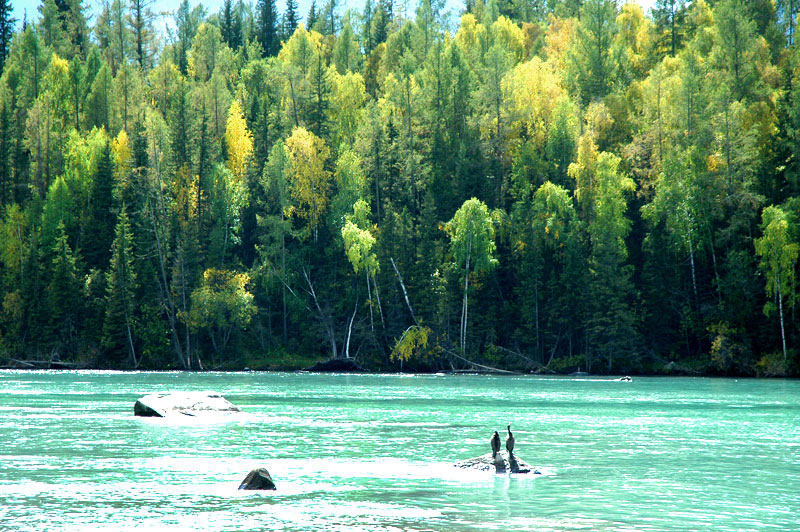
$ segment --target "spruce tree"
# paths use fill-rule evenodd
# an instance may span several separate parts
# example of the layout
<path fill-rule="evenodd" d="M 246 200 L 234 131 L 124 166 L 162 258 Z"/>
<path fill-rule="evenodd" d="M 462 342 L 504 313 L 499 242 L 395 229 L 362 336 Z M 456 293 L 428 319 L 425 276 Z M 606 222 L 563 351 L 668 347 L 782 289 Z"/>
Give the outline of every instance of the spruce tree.
<path fill-rule="evenodd" d="M 362 15 L 362 30 L 363 42 L 365 54 L 369 54 L 375 46 L 372 29 L 373 13 L 374 9 L 372 0 L 366 0 L 363 14 Z"/>
<path fill-rule="evenodd" d="M 12 133 L 11 129 L 12 115 L 10 107 L 7 102 L 0 100 L 0 207 L 4 206 L 10 199 L 12 195 L 12 170 L 11 157 Z"/>
<path fill-rule="evenodd" d="M 12 16 L 12 8 L 10 0 L 0 0 L 0 75 L 3 71 L 5 66 L 5 60 L 8 54 L 16 20 Z"/>
<path fill-rule="evenodd" d="M 80 302 L 80 291 L 74 254 L 68 242 L 64 224 L 60 223 L 58 227 L 58 235 L 51 252 L 52 260 L 47 291 L 50 330 L 56 343 L 56 349 L 63 349 L 68 347 L 76 332 L 77 326 L 76 318 L 79 314 L 78 309 Z"/>
<path fill-rule="evenodd" d="M 114 183 L 111 148 L 108 142 L 102 147 L 96 170 L 94 174 L 91 186 L 88 218 L 82 239 L 85 259 L 89 268 L 105 269 L 108 265 L 113 234 L 113 224 L 111 218 L 111 212 L 113 204 L 112 192 Z"/>
<path fill-rule="evenodd" d="M 657 28 L 659 40 L 666 41 L 661 49 L 668 52 L 671 57 L 675 55 L 683 37 L 683 31 L 682 26 L 686 15 L 685 0 L 657 0 L 652 10 L 652 15 Z"/>
<path fill-rule="evenodd" d="M 285 32 L 287 39 L 293 34 L 299 22 L 297 10 L 298 8 L 297 0 L 287 0 L 287 5 L 285 15 Z"/>
<path fill-rule="evenodd" d="M 152 27 L 155 17 L 150 8 L 151 0 L 130 0 L 130 11 L 129 22 L 133 36 L 136 58 L 140 68 L 144 70 L 148 69 L 151 65 L 154 53 L 154 44 L 155 36 Z"/>
<path fill-rule="evenodd" d="M 337 0 L 328 0 L 325 11 L 326 19 L 324 22 L 325 33 L 334 36 L 336 35 L 337 24 L 337 20 L 336 13 L 338 7 Z"/>
<path fill-rule="evenodd" d="M 134 367 L 138 365 L 133 339 L 132 324 L 135 305 L 135 280 L 133 246 L 133 236 L 125 204 L 123 204 L 115 229 L 115 236 L 111 249 L 111 257 L 108 271 L 106 275 L 106 311 L 102 334 L 102 344 L 111 359 L 117 362 L 122 362 L 127 354 L 130 365 Z"/>
<path fill-rule="evenodd" d="M 278 51 L 279 41 L 277 33 L 277 12 L 274 0 L 258 0 L 256 4 L 256 36 L 258 41 L 261 45 L 265 56 L 268 57 L 276 55 Z"/>
<path fill-rule="evenodd" d="M 241 8 L 240 4 L 234 5 L 233 0 L 225 0 L 220 12 L 220 27 L 223 39 L 229 46 L 232 50 L 238 50 L 242 44 L 242 29 Z"/>
<path fill-rule="evenodd" d="M 307 17 L 306 24 L 307 29 L 312 29 L 315 25 L 317 21 L 318 17 L 316 5 L 316 0 L 312 0 L 308 15 Z"/>

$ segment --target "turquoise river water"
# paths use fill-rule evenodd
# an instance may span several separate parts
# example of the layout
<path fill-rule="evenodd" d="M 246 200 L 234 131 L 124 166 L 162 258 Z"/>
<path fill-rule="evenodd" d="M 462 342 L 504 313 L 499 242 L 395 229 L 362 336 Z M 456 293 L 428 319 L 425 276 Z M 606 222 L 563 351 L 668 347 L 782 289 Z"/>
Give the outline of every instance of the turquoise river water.
<path fill-rule="evenodd" d="M 598 378 L 298 374 L 286 373 L 200 373 L 36 372 L 0 371 L 0 530 L 166 530 L 416 531 L 715 530 L 800 530 L 800 381 L 674 378 L 636 378 L 630 384 Z M 217 390 L 244 410 L 233 417 L 165 419 L 133 417 L 135 398 L 147 393 L 178 390 Z M 527 476 L 461 471 L 451 462 L 488 452 L 492 430 L 503 432 L 509 422 L 516 437 L 516 454 L 542 471 L 543 475 Z M 251 468 L 267 466 L 279 488 L 274 492 L 238 492 L 238 484 Z"/>

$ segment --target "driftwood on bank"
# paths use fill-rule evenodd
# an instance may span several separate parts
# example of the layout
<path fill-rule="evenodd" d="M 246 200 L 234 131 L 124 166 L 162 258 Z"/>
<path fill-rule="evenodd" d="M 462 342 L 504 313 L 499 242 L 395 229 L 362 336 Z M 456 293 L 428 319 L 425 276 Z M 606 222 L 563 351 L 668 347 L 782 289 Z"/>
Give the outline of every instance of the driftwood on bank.
<path fill-rule="evenodd" d="M 519 352 L 500 346 L 492 344 L 492 348 L 493 347 L 499 350 L 510 354 L 518 357 L 524 360 L 530 364 L 535 370 L 543 373 L 556 374 L 558 373 L 550 369 L 545 365 L 538 362 L 530 358 Z"/>
<path fill-rule="evenodd" d="M 443 349 L 444 352 L 457 359 L 472 365 L 476 369 L 458 370 L 453 369 L 453 373 L 476 373 L 493 374 L 516 375 L 521 375 L 521 373 L 492 367 L 477 363 L 461 356 L 449 349 Z"/>
<path fill-rule="evenodd" d="M 86 367 L 86 364 L 63 362 L 56 360 L 23 360 L 11 358 L 9 360 L 12 364 L 6 367 L 9 369 L 82 369 Z"/>

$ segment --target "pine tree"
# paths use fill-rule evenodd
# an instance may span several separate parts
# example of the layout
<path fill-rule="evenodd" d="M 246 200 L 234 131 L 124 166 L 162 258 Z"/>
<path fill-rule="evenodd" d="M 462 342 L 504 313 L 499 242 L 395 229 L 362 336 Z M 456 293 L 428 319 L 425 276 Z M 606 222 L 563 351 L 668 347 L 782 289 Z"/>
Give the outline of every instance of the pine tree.
<path fill-rule="evenodd" d="M 220 27 L 221 34 L 223 39 L 228 45 L 232 47 L 231 40 L 234 6 L 232 0 L 224 0 L 224 1 L 219 13 Z"/>
<path fill-rule="evenodd" d="M 220 27 L 223 39 L 229 46 L 232 50 L 238 50 L 242 44 L 242 30 L 241 3 L 234 5 L 233 0 L 225 0 L 221 9 L 219 17 L 220 19 Z"/>
<path fill-rule="evenodd" d="M 334 36 L 336 35 L 337 25 L 337 0 L 328 0 L 324 10 L 325 16 L 325 20 L 323 24 L 324 29 L 323 33 Z"/>
<path fill-rule="evenodd" d="M 16 20 L 12 16 L 12 6 L 9 0 L 0 0 L 0 76 L 5 68 L 5 60 L 8 54 Z"/>
<path fill-rule="evenodd" d="M 12 195 L 13 180 L 12 167 L 12 114 L 10 106 L 4 99 L 0 99 L 0 208 L 4 206 L 11 199 Z"/>
<path fill-rule="evenodd" d="M 80 293 L 74 254 L 69 244 L 64 225 L 60 223 L 58 227 L 58 235 L 51 251 L 52 260 L 47 289 L 47 298 L 49 310 L 49 323 L 57 348 L 69 348 L 70 343 L 77 331 L 77 319 L 80 302 Z"/>
<path fill-rule="evenodd" d="M 318 15 L 316 5 L 316 0 L 312 0 L 306 22 L 306 26 L 309 30 L 313 28 L 317 23 Z"/>
<path fill-rule="evenodd" d="M 373 23 L 373 13 L 374 9 L 373 4 L 373 0 L 366 0 L 363 13 L 361 18 L 362 20 L 362 32 L 364 51 L 367 55 L 372 51 L 375 45 L 373 34 L 372 21 Z"/>
<path fill-rule="evenodd" d="M 82 241 L 84 254 L 87 264 L 91 268 L 106 269 L 108 265 L 113 234 L 113 224 L 111 215 L 113 204 L 112 192 L 114 185 L 114 176 L 110 145 L 107 141 L 101 150 L 100 155 L 91 185 L 89 211 Z"/>
<path fill-rule="evenodd" d="M 330 76 L 329 71 L 322 57 L 322 52 L 317 52 L 313 58 L 311 66 L 308 75 L 308 83 L 310 87 L 310 97 L 307 103 L 309 107 L 307 115 L 311 131 L 316 135 L 320 137 L 326 137 L 328 130 L 327 124 L 330 93 Z"/>
<path fill-rule="evenodd" d="M 139 366 L 134 345 L 132 328 L 135 305 L 135 290 L 136 276 L 134 270 L 133 236 L 125 204 L 123 204 L 115 229 L 115 236 L 111 249 L 111 257 L 108 271 L 106 275 L 106 310 L 102 334 L 102 345 L 113 360 L 119 363 L 125 358 L 123 354 L 127 352 L 129 365 L 133 367 Z"/>
<path fill-rule="evenodd" d="M 46 42 L 62 57 L 69 59 L 76 55 L 85 56 L 88 49 L 88 29 L 83 6 L 80 0 L 44 0 L 39 8 L 41 15 L 39 27 Z"/>
<path fill-rule="evenodd" d="M 284 31 L 287 39 L 292 35 L 299 22 L 298 17 L 298 13 L 297 11 L 298 7 L 297 0 L 287 0 L 287 5 L 285 13 L 285 27 Z"/>
<path fill-rule="evenodd" d="M 659 36 L 659 40 L 663 39 L 668 44 L 662 48 L 668 50 L 669 55 L 675 56 L 683 37 L 683 30 L 682 26 L 686 15 L 685 4 L 685 0 L 657 0 L 653 8 L 652 12 Z"/>
<path fill-rule="evenodd" d="M 261 45 L 266 57 L 275 56 L 278 51 L 279 41 L 277 33 L 277 23 L 278 19 L 275 4 L 275 0 L 257 0 L 256 7 L 257 14 L 256 27 L 256 36 L 258 41 Z"/>
<path fill-rule="evenodd" d="M 175 22 L 177 29 L 177 42 L 175 45 L 176 62 L 182 74 L 186 74 L 188 67 L 188 53 L 191 47 L 192 41 L 201 23 L 205 17 L 205 12 L 202 5 L 196 5 L 194 9 L 190 9 L 188 0 L 183 0 L 178 9 L 175 16 Z"/>
<path fill-rule="evenodd" d="M 573 75 L 583 103 L 586 104 L 593 99 L 602 97 L 609 93 L 613 87 L 619 70 L 618 50 L 611 44 L 617 31 L 616 21 L 616 3 L 611 0 L 587 0 L 581 9 L 580 22 L 577 26 L 568 58 L 572 75 Z"/>
<path fill-rule="evenodd" d="M 188 83 L 185 78 L 181 77 L 178 81 L 176 88 L 170 102 L 169 111 L 170 138 L 174 168 L 179 169 L 185 166 L 189 167 L 191 163 L 191 141 L 192 119 L 190 97 L 188 87 Z"/>
<path fill-rule="evenodd" d="M 133 35 L 136 58 L 140 69 L 145 70 L 149 69 L 153 60 L 155 35 L 153 32 L 152 27 L 155 17 L 150 8 L 151 0 L 130 0 L 130 14 L 129 21 Z"/>

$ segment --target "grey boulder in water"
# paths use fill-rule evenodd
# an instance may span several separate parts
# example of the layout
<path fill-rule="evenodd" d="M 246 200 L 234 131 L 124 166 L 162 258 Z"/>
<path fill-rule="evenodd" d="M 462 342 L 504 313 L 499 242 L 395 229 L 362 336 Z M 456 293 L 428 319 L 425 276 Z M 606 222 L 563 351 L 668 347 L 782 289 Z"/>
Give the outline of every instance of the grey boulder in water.
<path fill-rule="evenodd" d="M 134 405 L 134 415 L 148 417 L 165 417 L 169 415 L 176 414 L 192 416 L 205 414 L 228 413 L 240 412 L 239 408 L 227 400 L 220 394 L 211 392 L 173 392 L 171 393 L 154 393 L 139 398 Z"/>
<path fill-rule="evenodd" d="M 276 490 L 276 487 L 267 469 L 263 468 L 259 468 L 251 471 L 245 478 L 240 485 L 238 489 L 241 490 Z"/>

